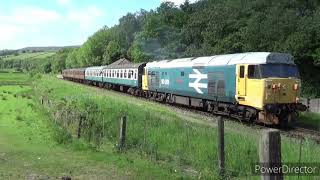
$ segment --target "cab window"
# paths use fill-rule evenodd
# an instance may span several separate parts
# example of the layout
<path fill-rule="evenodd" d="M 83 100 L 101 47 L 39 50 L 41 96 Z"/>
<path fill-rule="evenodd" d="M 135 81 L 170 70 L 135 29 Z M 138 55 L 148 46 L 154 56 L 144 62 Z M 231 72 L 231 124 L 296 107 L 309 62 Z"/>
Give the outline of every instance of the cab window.
<path fill-rule="evenodd" d="M 244 78 L 244 66 L 240 66 L 240 78 Z"/>
<path fill-rule="evenodd" d="M 248 68 L 248 78 L 253 79 L 260 79 L 261 77 L 260 73 L 260 69 L 258 65 L 249 65 Z"/>
<path fill-rule="evenodd" d="M 264 65 L 260 65 L 261 73 L 263 78 L 273 77 L 286 78 L 292 77 L 295 78 L 299 78 L 299 72 L 296 66 L 295 65 L 281 64 L 262 64 Z"/>

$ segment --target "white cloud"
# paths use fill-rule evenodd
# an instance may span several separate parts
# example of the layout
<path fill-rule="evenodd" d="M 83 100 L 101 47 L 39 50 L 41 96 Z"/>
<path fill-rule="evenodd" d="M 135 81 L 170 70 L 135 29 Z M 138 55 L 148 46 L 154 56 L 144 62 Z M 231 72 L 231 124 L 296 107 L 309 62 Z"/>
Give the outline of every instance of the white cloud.
<path fill-rule="evenodd" d="M 186 1 L 184 0 L 161 0 L 161 2 L 172 2 L 176 5 L 180 5 L 184 3 Z M 190 3 L 193 3 L 197 1 L 198 0 L 189 0 Z"/>
<path fill-rule="evenodd" d="M 61 5 L 62 6 L 69 6 L 71 4 L 72 0 L 56 0 L 57 4 Z"/>
<path fill-rule="evenodd" d="M 0 43 L 5 43 L 15 38 L 16 38 L 17 35 L 23 32 L 22 28 L 17 25 L 5 24 L 0 23 Z"/>
<path fill-rule="evenodd" d="M 20 48 L 24 46 L 37 45 L 57 45 L 62 42 L 66 42 L 66 36 L 69 44 L 81 44 L 78 42 L 83 42 L 88 36 L 90 34 L 98 29 L 101 25 L 101 18 L 105 16 L 104 12 L 99 8 L 95 6 L 89 6 L 81 8 L 76 8 L 69 6 L 65 9 L 60 11 L 52 9 L 43 8 L 35 6 L 21 6 L 10 9 L 6 12 L 0 10 L 0 49 L 11 49 Z"/>
<path fill-rule="evenodd" d="M 56 11 L 44 9 L 36 7 L 28 6 L 24 6 L 26 7 L 19 7 L 12 10 L 9 14 L 10 15 L 0 15 L 0 23 L 14 24 L 23 25 L 37 25 L 41 24 L 50 23 L 57 21 L 61 18 L 61 15 L 56 12 Z"/>
<path fill-rule="evenodd" d="M 88 28 L 93 24 L 94 24 L 96 19 L 101 17 L 104 15 L 103 11 L 98 8 L 95 6 L 90 6 L 84 9 L 74 10 L 70 10 L 67 15 L 67 19 L 72 22 L 74 22 L 80 25 L 81 28 Z"/>
<path fill-rule="evenodd" d="M 0 49 L 6 47 L 12 43 L 12 42 L 16 41 L 22 37 L 27 37 L 32 34 L 36 34 L 41 31 L 41 27 L 52 24 L 57 22 L 61 19 L 61 15 L 55 11 L 36 7 L 30 6 L 24 6 L 18 7 L 13 9 L 5 14 L 0 14 Z"/>

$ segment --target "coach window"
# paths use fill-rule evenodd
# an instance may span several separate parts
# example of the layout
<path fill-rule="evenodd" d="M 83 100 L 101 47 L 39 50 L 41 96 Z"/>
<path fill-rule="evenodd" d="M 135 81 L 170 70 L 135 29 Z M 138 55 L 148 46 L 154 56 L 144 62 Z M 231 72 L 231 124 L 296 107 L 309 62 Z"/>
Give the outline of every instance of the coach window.
<path fill-rule="evenodd" d="M 136 81 L 137 77 L 137 72 L 135 70 L 134 74 L 134 78 Z"/>
<path fill-rule="evenodd" d="M 131 78 L 131 71 L 133 70 L 129 70 L 128 77 L 130 80 Z"/>
<path fill-rule="evenodd" d="M 244 78 L 244 66 L 240 66 L 240 78 Z"/>
<path fill-rule="evenodd" d="M 184 71 L 182 71 L 181 74 L 181 76 L 184 76 Z"/>
<path fill-rule="evenodd" d="M 124 78 L 127 78 L 127 70 L 124 70 Z"/>

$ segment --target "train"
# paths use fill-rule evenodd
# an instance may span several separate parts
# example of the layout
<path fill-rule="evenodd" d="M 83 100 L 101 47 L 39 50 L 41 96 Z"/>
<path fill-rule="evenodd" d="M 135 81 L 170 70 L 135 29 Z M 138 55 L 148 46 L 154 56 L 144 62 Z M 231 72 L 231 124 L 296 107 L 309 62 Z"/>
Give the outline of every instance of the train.
<path fill-rule="evenodd" d="M 119 91 L 165 103 L 176 104 L 203 110 L 215 114 L 227 116 L 250 122 L 268 125 L 276 125 L 282 127 L 287 127 L 293 124 L 299 111 L 305 111 L 307 107 L 299 102 L 300 96 L 301 82 L 298 69 L 294 62 L 294 58 L 290 54 L 273 52 L 249 52 L 245 53 L 229 54 L 200 57 L 194 57 L 138 63 L 110 64 L 111 65 L 72 69 L 66 69 L 61 72 L 64 79 L 86 84 Z"/>

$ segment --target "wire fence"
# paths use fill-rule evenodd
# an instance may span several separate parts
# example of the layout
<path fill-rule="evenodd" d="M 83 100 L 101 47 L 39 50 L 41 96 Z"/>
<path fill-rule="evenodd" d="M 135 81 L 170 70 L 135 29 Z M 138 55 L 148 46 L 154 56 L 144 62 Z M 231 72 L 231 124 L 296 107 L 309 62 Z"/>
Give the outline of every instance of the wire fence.
<path fill-rule="evenodd" d="M 308 107 L 308 111 L 311 112 L 320 113 L 320 98 L 314 99 L 307 98 L 303 98 L 302 100 L 301 98 L 301 103 L 307 106 Z"/>
<path fill-rule="evenodd" d="M 115 152 L 119 145 L 119 135 L 121 124 L 119 121 L 121 117 L 126 116 L 127 125 L 126 130 L 126 142 L 123 148 L 129 151 L 133 150 L 139 153 L 143 157 L 145 157 L 155 162 L 160 162 L 169 166 L 175 171 L 179 171 L 188 176 L 195 177 L 216 177 L 219 173 L 218 168 L 218 133 L 217 128 L 197 126 L 190 122 L 184 121 L 176 121 L 164 116 L 161 112 L 149 112 L 142 110 L 138 113 L 134 113 L 130 111 L 114 113 L 115 109 L 109 108 L 101 108 L 101 106 L 93 106 L 94 101 L 89 103 L 92 107 L 89 112 L 81 112 L 71 106 L 67 109 L 68 102 L 63 103 L 50 100 L 47 96 L 42 96 L 40 99 L 41 104 L 53 115 L 53 120 L 67 131 L 71 131 L 74 137 L 83 138 L 98 146 L 109 141 L 114 144 Z M 225 178 L 240 177 L 246 177 L 248 178 L 252 176 L 252 165 L 258 162 L 259 154 L 258 150 L 259 138 L 254 138 L 250 135 L 245 136 L 241 135 L 237 136 L 226 131 L 225 136 L 226 141 L 225 145 L 226 153 Z M 300 161 L 302 155 L 301 150 L 304 141 L 300 141 L 300 150 L 296 152 L 296 162 Z M 112 107 L 117 105 L 113 104 Z"/>

